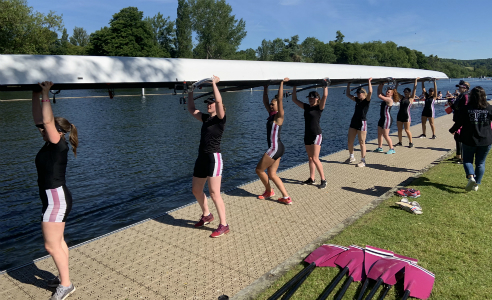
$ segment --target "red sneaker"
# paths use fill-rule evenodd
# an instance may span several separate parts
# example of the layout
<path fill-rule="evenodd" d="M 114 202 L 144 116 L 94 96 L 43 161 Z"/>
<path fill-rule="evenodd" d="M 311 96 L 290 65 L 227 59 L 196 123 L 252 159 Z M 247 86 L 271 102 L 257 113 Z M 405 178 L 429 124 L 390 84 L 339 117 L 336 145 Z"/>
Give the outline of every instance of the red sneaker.
<path fill-rule="evenodd" d="M 258 196 L 258 199 L 262 199 L 261 200 L 270 198 L 276 195 L 275 194 L 273 187 L 271 192 L 266 191 L 261 195 Z"/>
<path fill-rule="evenodd" d="M 279 198 L 278 201 L 280 203 L 282 203 L 288 205 L 292 204 L 292 201 L 290 197 L 286 198 L 288 199 L 283 198 Z"/>
<path fill-rule="evenodd" d="M 228 225 L 225 226 L 221 224 L 219 224 L 218 228 L 214 231 L 213 232 L 210 236 L 210 237 L 215 238 L 219 237 L 230 232 L 229 227 Z"/>
<path fill-rule="evenodd" d="M 203 214 L 201 218 L 194 226 L 196 228 L 201 227 L 207 224 L 208 224 L 214 220 L 214 218 L 212 214 L 210 213 L 211 214 L 207 216 L 203 216 Z"/>

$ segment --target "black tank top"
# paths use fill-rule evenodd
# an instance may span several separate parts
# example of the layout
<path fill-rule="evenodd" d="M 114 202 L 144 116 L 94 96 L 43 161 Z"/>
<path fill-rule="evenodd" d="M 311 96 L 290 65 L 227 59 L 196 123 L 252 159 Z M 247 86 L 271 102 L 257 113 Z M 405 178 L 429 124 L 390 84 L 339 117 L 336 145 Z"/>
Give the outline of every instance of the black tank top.
<path fill-rule="evenodd" d="M 320 125 L 320 118 L 323 111 L 319 107 L 319 105 L 313 106 L 312 107 L 308 104 L 304 103 L 304 107 L 305 129 L 305 134 L 308 135 L 318 135 L 322 133 L 322 131 Z"/>
<path fill-rule="evenodd" d="M 41 189 L 54 189 L 66 184 L 65 178 L 68 152 L 69 148 L 64 138 L 61 138 L 59 142 L 55 144 L 48 142 L 43 146 L 37 154 L 35 160 L 38 176 L 38 184 Z"/>
<path fill-rule="evenodd" d="M 202 121 L 201 136 L 199 148 L 199 153 L 208 153 L 206 154 L 215 153 L 221 153 L 220 147 L 221 139 L 225 126 L 226 120 L 226 116 L 222 119 L 218 118 L 218 116 L 210 117 L 210 114 L 202 114 Z"/>
<path fill-rule="evenodd" d="M 400 105 L 398 115 L 408 115 L 408 110 L 410 105 L 410 101 L 409 98 L 404 98 L 400 101 Z"/>
<path fill-rule="evenodd" d="M 277 125 L 274 121 L 275 117 L 275 115 L 271 115 L 267 120 L 267 125 L 266 123 L 267 131 L 267 137 L 268 147 L 270 148 L 272 145 L 272 141 L 275 143 L 281 143 L 280 136 L 281 126 Z"/>
<path fill-rule="evenodd" d="M 391 117 L 390 113 L 392 106 L 387 106 L 386 102 L 384 101 L 381 102 L 380 113 L 380 118 L 389 118 Z"/>
<path fill-rule="evenodd" d="M 366 117 L 370 103 L 370 101 L 367 101 L 367 99 L 362 100 L 357 97 L 355 97 L 355 103 L 356 101 L 355 109 L 353 117 L 353 119 L 364 121 L 366 120 Z"/>
<path fill-rule="evenodd" d="M 424 110 L 431 110 L 433 107 L 435 99 L 433 97 L 429 97 L 425 99 Z"/>

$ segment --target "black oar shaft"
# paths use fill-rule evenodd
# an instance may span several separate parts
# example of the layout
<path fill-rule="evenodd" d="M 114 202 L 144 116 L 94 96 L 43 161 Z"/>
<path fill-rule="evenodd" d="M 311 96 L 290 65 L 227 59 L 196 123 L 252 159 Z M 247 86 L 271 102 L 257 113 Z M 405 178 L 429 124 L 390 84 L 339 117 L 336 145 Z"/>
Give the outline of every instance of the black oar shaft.
<path fill-rule="evenodd" d="M 336 300 L 341 300 L 343 297 L 348 288 L 353 281 L 354 280 L 352 276 L 349 276 L 342 287 L 337 296 L 335 299 Z"/>
<path fill-rule="evenodd" d="M 380 278 L 377 279 L 379 280 L 377 280 L 375 285 L 374 286 L 371 291 L 365 299 L 366 300 L 371 300 L 373 298 L 377 291 L 379 287 L 383 282 L 384 281 Z"/>
<path fill-rule="evenodd" d="M 362 298 L 368 286 L 369 282 L 369 278 L 366 278 L 360 291 L 359 296 L 358 294 L 357 300 L 362 300 Z"/>
<path fill-rule="evenodd" d="M 277 299 L 283 294 L 294 284 L 300 279 L 305 276 L 308 272 L 316 266 L 315 261 L 308 266 L 302 270 L 286 283 L 270 297 L 269 296 L 268 300 L 275 300 Z"/>
<path fill-rule="evenodd" d="M 405 290 L 405 292 L 402 298 L 402 300 L 407 300 L 410 295 L 410 290 Z"/>
<path fill-rule="evenodd" d="M 389 284 L 385 286 L 382 294 L 378 300 L 382 300 L 384 299 L 391 288 L 391 284 L 390 286 Z"/>
<path fill-rule="evenodd" d="M 337 276 L 333 281 L 324 291 L 320 296 L 318 299 L 319 300 L 325 300 L 329 295 L 335 288 L 341 280 L 342 279 L 344 275 L 348 273 L 349 269 L 348 267 L 345 267 Z"/>
<path fill-rule="evenodd" d="M 306 274 L 304 277 L 300 278 L 290 290 L 283 296 L 281 300 L 287 300 L 291 298 L 293 294 L 297 291 L 302 284 L 309 276 L 312 272 L 313 272 L 314 268 L 311 268 Z"/>

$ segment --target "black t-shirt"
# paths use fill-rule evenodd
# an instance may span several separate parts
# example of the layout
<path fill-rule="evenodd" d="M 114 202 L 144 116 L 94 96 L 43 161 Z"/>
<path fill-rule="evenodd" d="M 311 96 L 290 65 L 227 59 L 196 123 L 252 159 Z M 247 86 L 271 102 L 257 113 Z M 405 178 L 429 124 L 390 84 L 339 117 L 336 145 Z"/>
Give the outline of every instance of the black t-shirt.
<path fill-rule="evenodd" d="M 452 108 L 454 113 L 453 117 L 453 121 L 456 122 L 457 120 L 457 113 L 463 108 L 464 108 L 468 101 L 468 93 L 460 93 L 452 104 L 451 107 Z"/>
<path fill-rule="evenodd" d="M 201 136 L 199 148 L 199 153 L 221 153 L 220 147 L 221 139 L 225 126 L 226 120 L 226 116 L 222 119 L 218 118 L 218 116 L 210 117 L 210 114 L 202 114 L 202 121 Z"/>
<path fill-rule="evenodd" d="M 356 101 L 355 109 L 353 117 L 354 121 L 356 119 L 358 120 L 365 121 L 368 110 L 369 109 L 370 101 L 367 101 L 367 99 L 362 100 L 357 97 L 355 97 L 355 103 Z"/>
<path fill-rule="evenodd" d="M 310 106 L 310 105 L 305 103 L 303 104 L 304 108 L 305 128 L 305 134 L 308 135 L 318 135 L 322 133 L 322 131 L 320 125 L 320 118 L 323 111 L 319 107 L 319 105 L 314 106 Z"/>
<path fill-rule="evenodd" d="M 460 137 L 460 141 L 464 144 L 470 146 L 487 146 L 492 144 L 492 131 L 491 127 L 492 113 L 492 106 L 488 104 L 486 108 L 473 108 L 467 104 L 456 113 L 457 120 L 453 126 L 449 131 L 454 134 L 461 126 Z"/>
<path fill-rule="evenodd" d="M 67 157 L 69 148 L 65 140 L 62 137 L 59 142 L 55 144 L 48 142 L 43 146 L 37 154 L 35 160 L 38 176 L 38 184 L 41 189 L 54 189 L 66 184 L 65 177 L 67 162 Z"/>

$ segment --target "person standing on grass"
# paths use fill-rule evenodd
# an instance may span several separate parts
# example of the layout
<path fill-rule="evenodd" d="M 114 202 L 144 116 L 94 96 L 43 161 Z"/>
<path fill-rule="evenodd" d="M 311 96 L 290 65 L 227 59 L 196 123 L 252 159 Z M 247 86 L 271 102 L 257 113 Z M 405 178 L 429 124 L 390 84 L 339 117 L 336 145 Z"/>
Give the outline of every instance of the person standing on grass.
<path fill-rule="evenodd" d="M 304 141 L 306 150 L 309 160 L 310 178 L 303 182 L 304 185 L 311 185 L 315 184 L 315 172 L 317 168 L 320 175 L 321 182 L 318 188 L 322 189 L 326 188 L 327 183 L 324 174 L 322 164 L 319 159 L 319 155 L 322 141 L 322 132 L 320 124 L 320 118 L 325 106 L 328 94 L 328 88 L 326 84 L 323 88 L 323 95 L 321 99 L 320 96 L 316 91 L 311 91 L 307 97 L 310 104 L 303 103 L 297 99 L 296 89 L 295 85 L 293 88 L 292 99 L 295 104 L 304 110 L 305 128 Z"/>
<path fill-rule="evenodd" d="M 78 144 L 78 137 L 76 127 L 65 119 L 53 116 L 49 95 L 50 89 L 54 82 L 46 81 L 38 84 L 42 87 L 42 92 L 33 92 L 32 99 L 32 113 L 35 125 L 42 135 L 45 144 L 37 154 L 35 161 L 38 177 L 39 194 L 42 201 L 42 229 L 46 251 L 52 256 L 59 273 L 57 277 L 48 281 L 48 287 L 56 287 L 56 292 L 52 295 L 51 300 L 63 300 L 72 294 L 76 289 L 70 280 L 69 273 L 69 250 L 64 238 L 65 224 L 72 207 L 72 196 L 66 185 L 66 171 L 69 147 L 65 139 L 65 134 L 70 132 L 69 139 L 75 157 Z M 39 98 L 41 94 L 42 98 L 41 103 Z"/>
<path fill-rule="evenodd" d="M 397 120 L 398 136 L 399 142 L 394 146 L 402 146 L 402 133 L 404 128 L 406 133 L 409 140 L 409 148 L 413 147 L 412 139 L 412 135 L 410 130 L 411 118 L 411 114 L 410 110 L 413 103 L 415 99 L 416 90 L 418 78 L 416 78 L 412 92 L 408 87 L 404 89 L 404 96 L 399 98 L 402 98 L 400 102 L 400 107 L 397 116 Z"/>
<path fill-rule="evenodd" d="M 392 122 L 392 118 L 390 114 L 391 109 L 394 103 L 399 101 L 399 95 L 397 91 L 395 86 L 388 86 L 385 95 L 382 94 L 384 83 L 380 83 L 378 87 L 378 96 L 382 101 L 380 105 L 380 118 L 378 122 L 378 148 L 373 151 L 376 152 L 383 152 L 382 144 L 384 138 L 388 144 L 390 148 L 385 154 L 395 154 L 394 145 L 393 147 L 392 141 L 389 135 L 390 129 Z"/>
<path fill-rule="evenodd" d="M 292 204 L 292 201 L 287 192 L 281 180 L 276 173 L 279 166 L 280 160 L 286 149 L 280 139 L 280 132 L 284 119 L 283 96 L 283 84 L 289 80 L 289 78 L 285 78 L 280 84 L 277 96 L 269 102 L 268 93 L 268 86 L 264 86 L 263 103 L 269 115 L 267 119 L 267 140 L 269 148 L 259 161 L 255 170 L 258 176 L 265 187 L 265 192 L 257 197 L 260 199 L 265 199 L 273 197 L 275 194 L 274 190 L 271 186 L 269 180 L 271 179 L 275 184 L 282 194 L 282 197 L 278 199 L 278 202 L 288 205 Z M 264 171 L 266 168 L 268 172 L 268 176 Z"/>
<path fill-rule="evenodd" d="M 428 92 L 426 90 L 423 81 L 422 84 L 422 91 L 425 96 L 424 108 L 422 112 L 421 122 L 422 126 L 422 133 L 418 138 L 426 138 L 426 123 L 428 119 L 432 131 L 432 135 L 431 139 L 436 139 L 434 122 L 435 116 L 435 104 L 437 97 L 437 86 L 436 79 L 434 79 L 434 88 L 430 88 Z"/>
<path fill-rule="evenodd" d="M 492 113 L 492 106 L 488 104 L 485 91 L 482 87 L 478 86 L 471 90 L 468 103 L 457 112 L 456 121 L 449 131 L 454 135 L 461 126 L 460 139 L 462 143 L 463 151 L 463 164 L 468 182 L 465 188 L 466 191 L 477 191 L 485 171 L 485 161 L 492 144 L 492 131 L 491 127 Z M 473 168 L 473 162 L 475 159 L 475 171 Z"/>
<path fill-rule="evenodd" d="M 454 101 L 448 101 L 453 111 L 453 121 L 456 122 L 459 111 L 465 107 L 468 103 L 469 95 L 468 96 L 470 85 L 467 81 L 460 80 L 459 84 L 455 86 L 458 87 L 459 94 Z M 455 132 L 454 137 L 456 144 L 456 154 L 454 159 L 457 164 L 462 164 L 462 145 L 460 141 L 460 128 Z"/>
<path fill-rule="evenodd" d="M 220 77 L 212 76 L 212 85 L 214 96 L 204 101 L 207 105 L 207 113 L 202 113 L 196 109 L 192 90 L 188 94 L 188 110 L 197 120 L 202 122 L 201 135 L 198 158 L 196 160 L 193 174 L 192 185 L 192 191 L 200 206 L 202 211 L 201 219 L 193 226 L 197 228 L 213 222 L 214 218 L 209 209 L 206 196 L 203 190 L 206 182 L 208 181 L 209 192 L 219 215 L 220 223 L 218 227 L 209 237 L 216 238 L 231 232 L 226 221 L 226 212 L 224 203 L 220 193 L 223 163 L 220 147 L 222 135 L 225 127 L 226 120 L 225 109 L 217 84 L 220 80 Z"/>
<path fill-rule="evenodd" d="M 361 148 L 361 162 L 355 166 L 360 167 L 366 167 L 366 162 L 365 158 L 366 154 L 366 145 L 365 143 L 367 131 L 367 121 L 366 117 L 371 99 L 373 90 L 371 82 L 373 78 L 368 78 L 368 92 L 362 87 L 357 88 L 356 92 L 356 96 L 352 96 L 350 92 L 350 83 L 348 83 L 346 91 L 346 96 L 356 103 L 354 113 L 349 127 L 348 136 L 348 143 L 349 157 L 346 161 L 346 163 L 352 163 L 356 161 L 354 154 L 354 145 L 355 137 L 358 136 L 360 148 Z"/>

